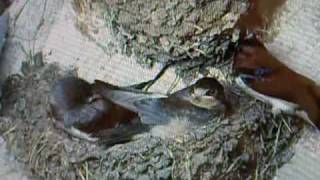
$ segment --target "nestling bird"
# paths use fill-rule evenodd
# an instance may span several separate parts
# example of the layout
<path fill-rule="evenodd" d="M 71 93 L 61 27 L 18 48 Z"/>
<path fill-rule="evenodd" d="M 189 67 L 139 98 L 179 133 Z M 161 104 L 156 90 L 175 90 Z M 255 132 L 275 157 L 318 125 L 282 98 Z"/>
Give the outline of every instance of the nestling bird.
<path fill-rule="evenodd" d="M 106 136 L 120 139 L 120 141 L 129 140 L 135 134 L 145 132 L 158 125 L 170 125 L 174 124 L 179 126 L 171 130 L 184 132 L 190 124 L 202 124 L 222 114 L 227 115 L 231 110 L 231 106 L 224 96 L 224 89 L 220 83 L 214 78 L 204 78 L 199 80 L 194 84 L 168 96 L 163 94 L 149 93 L 136 89 L 115 86 L 98 80 L 91 84 L 81 79 L 74 77 L 70 77 L 59 80 L 52 90 L 50 99 L 53 115 L 57 121 L 63 122 L 63 127 L 66 128 L 74 127 L 84 132 L 92 134 L 84 138 L 94 141 L 95 139 L 91 136 L 98 137 Z M 139 122 L 136 121 L 138 116 Z"/>
<path fill-rule="evenodd" d="M 254 36 L 243 40 L 240 44 L 240 48 L 234 58 L 233 67 L 235 71 L 240 76 L 237 79 L 238 84 L 251 94 L 259 99 L 270 103 L 273 107 L 273 112 L 278 113 L 281 111 L 291 114 L 296 114 L 299 108 L 307 112 L 308 118 L 306 120 L 310 119 L 315 126 L 320 127 L 320 89 L 315 82 L 292 70 L 282 63 L 269 53 L 265 46 Z"/>
<path fill-rule="evenodd" d="M 211 119 L 219 114 L 227 114 L 231 109 L 231 105 L 225 98 L 223 86 L 214 78 L 202 78 L 195 83 L 170 95 L 164 95 L 152 93 L 147 93 L 142 91 L 122 90 L 111 88 L 110 84 L 97 80 L 95 82 L 95 89 L 104 97 L 112 100 L 114 103 L 119 104 L 139 114 L 139 116 L 144 124 L 156 124 L 154 125 L 165 124 L 174 118 L 185 119 L 189 119 L 194 122 L 200 123 Z"/>
<path fill-rule="evenodd" d="M 101 130 L 115 127 L 122 123 L 127 123 L 137 117 L 137 114 L 112 102 L 112 101 L 105 99 L 98 94 L 94 92 L 93 85 L 82 79 L 75 77 L 66 77 L 57 82 L 52 89 L 50 96 L 50 105 L 52 114 L 57 121 L 59 127 L 63 128 L 72 134 L 93 141 L 97 140 L 77 131 L 78 129 L 86 133 L 92 134 Z"/>

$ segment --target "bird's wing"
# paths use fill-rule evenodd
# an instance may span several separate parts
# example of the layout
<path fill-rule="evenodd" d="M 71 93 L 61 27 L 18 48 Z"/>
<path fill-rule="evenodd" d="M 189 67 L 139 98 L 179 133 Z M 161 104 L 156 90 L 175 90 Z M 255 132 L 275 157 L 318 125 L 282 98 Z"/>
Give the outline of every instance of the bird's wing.
<path fill-rule="evenodd" d="M 96 80 L 94 84 L 93 83 L 93 87 L 95 90 L 97 92 L 105 98 L 108 99 L 113 102 L 134 112 L 138 113 L 142 110 L 139 109 L 142 108 L 137 102 L 150 99 L 167 98 L 167 95 L 155 93 L 151 93 L 145 92 L 141 90 L 126 88 L 115 86 L 105 82 L 99 81 Z"/>
<path fill-rule="evenodd" d="M 170 109 L 169 107 L 165 106 L 164 101 L 165 98 L 152 98 L 150 99 L 145 99 L 140 101 L 136 101 L 134 104 L 136 108 L 142 123 L 146 124 L 155 125 L 167 124 L 171 119 L 171 115 L 172 113 L 167 111 L 174 111 L 174 109 Z"/>

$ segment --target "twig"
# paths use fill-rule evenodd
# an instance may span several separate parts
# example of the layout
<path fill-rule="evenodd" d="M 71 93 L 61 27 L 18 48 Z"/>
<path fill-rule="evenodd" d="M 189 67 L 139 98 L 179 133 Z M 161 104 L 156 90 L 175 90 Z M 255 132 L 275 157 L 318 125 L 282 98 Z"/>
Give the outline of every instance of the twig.
<path fill-rule="evenodd" d="M 5 136 L 10 133 L 14 131 L 17 127 L 17 125 L 14 126 L 2 134 L 2 136 Z"/>
<path fill-rule="evenodd" d="M 273 150 L 273 157 L 276 155 L 277 149 L 279 138 L 279 136 L 281 131 L 282 125 L 282 121 L 281 121 L 279 126 L 278 129 L 276 136 L 276 137 Z"/>

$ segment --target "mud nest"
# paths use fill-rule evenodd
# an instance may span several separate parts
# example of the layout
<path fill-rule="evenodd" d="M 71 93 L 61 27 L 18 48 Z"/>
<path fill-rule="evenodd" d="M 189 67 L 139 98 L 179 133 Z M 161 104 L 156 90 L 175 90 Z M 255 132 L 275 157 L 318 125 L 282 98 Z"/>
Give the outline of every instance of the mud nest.
<path fill-rule="evenodd" d="M 195 132 L 188 134 L 178 141 L 153 137 L 148 133 L 139 135 L 131 142 L 107 148 L 107 147 L 72 138 L 54 126 L 49 110 L 48 97 L 50 89 L 55 81 L 60 77 L 76 71 L 61 70 L 56 64 L 45 64 L 40 61 L 41 53 L 39 53 L 31 60 L 23 64 L 22 68 L 23 75 L 11 75 L 4 84 L 2 102 L 4 106 L 1 111 L 0 129 L 8 144 L 9 149 L 14 153 L 19 161 L 25 164 L 25 167 L 37 176 L 46 179 L 187 179 L 191 178 L 212 179 L 231 179 L 236 178 L 244 179 L 258 177 L 271 178 L 278 167 L 289 159 L 291 155 L 289 147 L 296 139 L 299 129 L 295 124 L 297 122 L 290 117 L 282 116 L 275 118 L 271 115 L 269 107 L 254 100 L 240 92 L 237 87 L 230 83 L 225 83 L 235 104 L 236 113 L 228 119 L 217 118 L 209 122 L 207 126 L 201 127 Z"/>
<path fill-rule="evenodd" d="M 217 0 L 202 0 L 198 1 L 190 0 L 155 1 L 149 0 L 132 0 L 128 1 L 100 0 L 96 1 L 84 0 L 75 0 L 74 5 L 77 15 L 77 25 L 83 33 L 98 44 L 103 49 L 110 53 L 110 49 L 115 49 L 113 53 L 121 53 L 129 55 L 135 55 L 141 64 L 149 66 L 159 62 L 166 64 L 188 58 L 194 59 L 195 58 L 208 60 L 217 59 L 212 57 L 212 54 L 217 54 L 213 51 L 220 51 L 215 47 L 225 48 L 222 43 L 231 39 L 232 29 L 241 13 L 245 11 L 248 5 L 246 0 L 233 1 Z M 108 40 L 109 36 L 116 37 L 116 42 Z"/>

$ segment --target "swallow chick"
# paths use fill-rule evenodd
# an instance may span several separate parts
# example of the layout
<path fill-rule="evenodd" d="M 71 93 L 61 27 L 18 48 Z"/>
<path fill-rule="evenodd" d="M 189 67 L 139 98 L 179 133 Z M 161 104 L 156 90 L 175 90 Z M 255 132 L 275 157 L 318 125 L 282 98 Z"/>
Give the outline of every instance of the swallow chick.
<path fill-rule="evenodd" d="M 214 78 L 202 78 L 192 85 L 170 95 L 145 92 L 141 90 L 128 87 L 121 87 L 97 80 L 91 84 L 77 77 L 66 77 L 58 81 L 53 87 L 50 96 L 50 102 L 52 115 L 56 120 L 57 125 L 72 135 L 79 138 L 101 143 L 111 145 L 130 141 L 134 135 L 150 131 L 152 135 L 168 138 L 179 136 L 197 125 L 202 125 L 216 117 L 222 115 L 228 116 L 231 111 L 231 105 L 226 99 L 223 86 Z"/>
<path fill-rule="evenodd" d="M 92 85 L 86 81 L 76 77 L 66 77 L 59 80 L 53 87 L 49 99 L 51 108 L 51 112 L 56 121 L 57 126 L 65 130 L 69 133 L 79 138 L 91 141 L 97 141 L 98 132 L 102 130 L 109 129 L 120 126 L 122 124 L 130 123 L 133 119 L 137 117 L 137 114 L 116 104 L 94 92 Z"/>
<path fill-rule="evenodd" d="M 151 131 L 153 135 L 163 137 L 175 137 L 185 133 L 192 127 L 196 125 L 202 125 L 216 117 L 222 115 L 228 115 L 231 110 L 231 105 L 226 99 L 223 86 L 214 78 L 202 78 L 190 86 L 169 95 L 164 95 L 151 93 L 147 93 L 142 91 L 130 91 L 123 89 L 115 88 L 111 85 L 101 81 L 95 80 L 96 89 L 99 93 L 106 98 L 111 99 L 115 103 L 120 105 L 138 114 L 142 123 L 152 127 Z"/>
<path fill-rule="evenodd" d="M 195 83 L 190 86 L 176 92 L 172 94 L 167 98 L 162 100 L 158 106 L 163 107 L 163 111 L 172 110 L 167 113 L 169 117 L 167 122 L 163 125 L 156 126 L 151 130 L 153 135 L 158 136 L 164 138 L 175 138 L 192 131 L 207 123 L 217 117 L 227 117 L 231 115 L 233 111 L 230 103 L 227 99 L 225 95 L 223 86 L 214 78 L 202 78 Z"/>
<path fill-rule="evenodd" d="M 319 88 L 313 81 L 290 69 L 274 57 L 256 37 L 251 37 L 253 38 L 246 39 L 241 42 L 239 50 L 234 57 L 233 66 L 234 71 L 239 75 L 236 79 L 237 84 L 248 93 L 258 99 L 272 105 L 272 111 L 275 115 L 281 112 L 284 112 L 288 114 L 298 115 L 308 122 L 320 128 L 320 103 Z M 301 111 L 305 111 L 307 115 L 301 115 Z"/>

